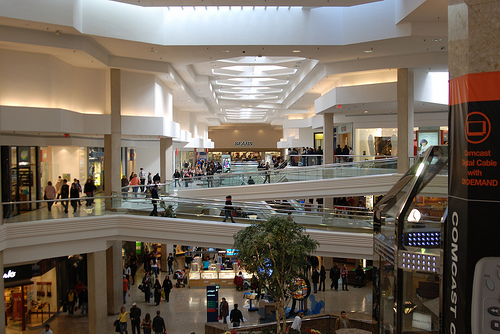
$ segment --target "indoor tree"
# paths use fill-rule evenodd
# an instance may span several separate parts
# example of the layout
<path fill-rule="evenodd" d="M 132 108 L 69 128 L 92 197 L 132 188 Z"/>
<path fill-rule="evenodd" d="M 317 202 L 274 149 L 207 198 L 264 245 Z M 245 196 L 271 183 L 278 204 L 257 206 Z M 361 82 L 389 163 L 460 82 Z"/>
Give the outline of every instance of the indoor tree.
<path fill-rule="evenodd" d="M 247 272 L 255 274 L 258 278 L 260 286 L 267 289 L 270 296 L 275 302 L 277 326 L 277 333 L 286 333 L 285 300 L 290 295 L 289 287 L 292 282 L 307 265 L 307 258 L 318 247 L 318 242 L 310 238 L 303 227 L 283 217 L 275 216 L 265 221 L 259 221 L 238 232 L 234 237 L 234 248 L 238 250 L 238 257 L 246 267 Z"/>

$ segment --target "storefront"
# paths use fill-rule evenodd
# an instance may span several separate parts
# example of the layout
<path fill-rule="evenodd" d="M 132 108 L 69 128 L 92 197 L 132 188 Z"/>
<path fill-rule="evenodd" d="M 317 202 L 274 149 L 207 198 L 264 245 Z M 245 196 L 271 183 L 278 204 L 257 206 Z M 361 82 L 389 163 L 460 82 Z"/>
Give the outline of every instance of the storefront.
<path fill-rule="evenodd" d="M 4 296 L 6 308 L 6 321 L 8 328 L 19 330 L 25 330 L 28 328 L 40 327 L 53 316 L 57 313 L 57 287 L 56 268 L 52 268 L 40 276 L 40 264 L 33 264 L 4 268 Z"/>
<path fill-rule="evenodd" d="M 97 191 L 102 191 L 104 186 L 104 148 L 100 147 L 88 147 L 88 176 L 93 178 Z"/>
<path fill-rule="evenodd" d="M 355 129 L 355 140 L 354 151 L 355 155 L 369 156 L 373 157 L 382 156 L 398 156 L 398 150 L 397 144 L 398 134 L 397 128 L 369 128 L 365 129 Z M 429 147 L 433 145 L 442 145 L 447 144 L 448 138 L 448 131 L 447 127 L 422 127 L 415 129 L 414 136 L 414 155 L 419 157 Z"/>
<path fill-rule="evenodd" d="M 40 180 L 40 165 L 38 164 L 40 153 L 38 147 L 31 147 L 1 146 L 2 172 L 2 198 L 4 202 L 9 202 L 32 201 L 42 199 Z M 26 204 L 8 205 L 4 205 L 4 218 L 40 208 L 38 203 L 24 203 Z"/>

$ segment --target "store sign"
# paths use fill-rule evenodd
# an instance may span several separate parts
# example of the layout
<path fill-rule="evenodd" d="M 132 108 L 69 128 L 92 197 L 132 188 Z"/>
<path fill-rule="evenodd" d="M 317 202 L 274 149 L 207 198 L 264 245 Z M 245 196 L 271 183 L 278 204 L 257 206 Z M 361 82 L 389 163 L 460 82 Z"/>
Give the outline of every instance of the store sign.
<path fill-rule="evenodd" d="M 244 147 L 253 146 L 253 141 L 235 141 L 234 144 L 234 146 L 239 147 Z"/>
<path fill-rule="evenodd" d="M 3 278 L 5 279 L 14 278 L 16 275 L 16 271 L 9 270 L 8 272 L 3 274 Z"/>
<path fill-rule="evenodd" d="M 500 283 L 496 273 L 500 266 L 500 250 L 497 237 L 500 233 L 500 226 L 497 213 L 500 202 L 500 192 L 498 166 L 500 159 L 500 124 L 500 92 L 497 88 L 500 84 L 500 72 L 470 74 L 450 80 L 450 113 L 449 118 L 450 148 L 448 222 L 446 226 L 443 278 L 443 321 L 443 333 L 488 333 L 497 319 L 489 310 L 489 300 L 499 299 L 485 284 L 489 280 L 495 284 Z"/>
<path fill-rule="evenodd" d="M 9 281 L 31 279 L 33 276 L 34 271 L 33 270 L 33 265 L 29 264 L 30 265 L 25 265 L 10 267 L 6 267 L 4 268 L 3 279 Z"/>

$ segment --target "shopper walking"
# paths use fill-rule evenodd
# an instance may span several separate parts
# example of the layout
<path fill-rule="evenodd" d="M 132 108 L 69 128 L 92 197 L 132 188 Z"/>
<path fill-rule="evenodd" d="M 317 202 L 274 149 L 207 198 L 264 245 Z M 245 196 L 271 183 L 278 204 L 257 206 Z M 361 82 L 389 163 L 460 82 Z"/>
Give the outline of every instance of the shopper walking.
<path fill-rule="evenodd" d="M 225 211 L 225 217 L 223 221 L 224 222 L 226 222 L 226 220 L 228 217 L 230 218 L 232 223 L 235 223 L 233 216 L 234 207 L 232 203 L 232 198 L 229 194 L 226 198 L 224 209 Z"/>
<path fill-rule="evenodd" d="M 160 303 L 161 299 L 161 295 L 162 287 L 158 279 L 155 279 L 155 283 L 153 287 L 154 293 L 154 298 L 155 306 L 158 306 Z"/>
<path fill-rule="evenodd" d="M 141 323 L 141 328 L 143 329 L 143 333 L 146 334 L 151 334 L 152 328 L 152 321 L 149 313 L 146 313 L 144 320 Z"/>
<path fill-rule="evenodd" d="M 71 205 L 73 208 L 73 213 L 75 213 L 78 207 L 79 197 L 79 190 L 76 183 L 72 183 L 70 191 Z"/>
<path fill-rule="evenodd" d="M 150 292 L 151 286 L 151 279 L 148 273 L 146 272 L 144 275 L 142 283 L 143 288 L 142 291 L 144 292 L 145 296 L 145 302 L 148 303 L 150 302 L 151 294 L 151 290 Z"/>
<path fill-rule="evenodd" d="M 63 184 L 63 180 L 60 175 L 57 180 L 55 186 L 57 194 L 57 199 L 61 198 L 60 197 L 60 194 L 61 188 Z M 58 202 L 56 201 L 53 203 L 55 204 Z"/>
<path fill-rule="evenodd" d="M 326 272 L 325 268 L 322 264 L 320 272 L 320 279 L 319 288 L 320 292 L 323 286 L 323 290 L 321 291 L 325 291 L 325 288 Z"/>
<path fill-rule="evenodd" d="M 65 211 L 63 212 L 68 213 L 68 207 L 69 203 L 68 199 L 70 194 L 70 189 L 66 179 L 64 179 L 61 188 L 61 192 L 60 194 L 61 198 L 61 202 L 63 206 Z"/>
<path fill-rule="evenodd" d="M 153 209 L 150 214 L 150 216 L 158 216 L 157 208 L 159 200 L 158 187 L 158 186 L 156 183 L 153 188 L 151 190 L 151 195 L 153 207 Z"/>
<path fill-rule="evenodd" d="M 173 272 L 173 268 L 174 256 L 173 258 L 172 253 L 169 253 L 167 260 L 168 270 L 168 275 L 173 274 L 174 270 Z"/>
<path fill-rule="evenodd" d="M 263 183 L 271 183 L 270 176 L 271 173 L 270 168 L 269 162 L 267 162 L 264 168 L 265 170 L 265 179 Z"/>
<path fill-rule="evenodd" d="M 165 296 L 165 301 L 168 302 L 169 302 L 169 296 L 171 291 L 173 287 L 173 285 L 168 275 L 166 275 L 162 285 Z"/>
<path fill-rule="evenodd" d="M 346 265 L 345 263 L 343 267 L 341 270 L 342 286 L 342 290 L 349 291 L 348 288 L 348 270 Z"/>
<path fill-rule="evenodd" d="M 91 206 L 93 202 L 93 198 L 96 187 L 93 181 L 89 177 L 84 185 L 84 192 L 87 198 L 86 201 L 86 206 Z"/>
<path fill-rule="evenodd" d="M 156 334 L 163 334 L 165 331 L 166 333 L 166 327 L 164 319 L 160 316 L 160 310 L 158 310 L 157 309 L 155 318 L 153 318 L 152 326 L 155 333 Z"/>
<path fill-rule="evenodd" d="M 129 186 L 131 186 L 134 193 L 134 197 L 137 197 L 137 194 L 139 190 L 140 180 L 137 176 L 138 175 L 134 173 L 132 179 L 129 184 Z"/>
<path fill-rule="evenodd" d="M 132 330 L 132 334 L 136 334 L 136 330 L 137 330 L 137 334 L 140 334 L 140 330 L 141 320 L 140 321 L 141 314 L 141 310 L 134 301 L 130 310 L 130 318 Z"/>
<path fill-rule="evenodd" d="M 174 187 L 177 187 L 178 184 L 180 188 L 181 186 L 179 179 L 181 178 L 181 174 L 178 169 L 176 169 L 173 175 L 174 181 Z"/>
<path fill-rule="evenodd" d="M 127 275 L 123 275 L 123 281 L 122 279 L 123 285 L 123 304 L 126 304 L 126 298 L 128 293 L 129 287 L 129 282 L 126 276 Z"/>
<path fill-rule="evenodd" d="M 138 260 L 137 255 L 133 252 L 131 252 L 131 254 L 129 258 L 129 262 L 131 271 L 131 278 L 130 276 L 132 283 L 130 284 L 134 285 L 135 283 L 135 278 L 138 267 Z"/>
<path fill-rule="evenodd" d="M 229 307 L 228 303 L 224 297 L 223 297 L 221 302 L 220 305 L 220 316 L 223 320 L 223 324 L 227 324 L 227 317 L 229 314 Z"/>
<path fill-rule="evenodd" d="M 141 191 L 142 192 L 146 191 L 144 186 L 146 182 L 147 174 L 143 169 L 144 168 L 140 168 L 139 176 L 140 182 L 141 186 L 142 184 Z"/>
<path fill-rule="evenodd" d="M 331 289 L 335 289 L 336 292 L 338 289 L 338 280 L 339 280 L 341 276 L 340 269 L 336 263 L 330 270 L 330 278 L 332 282 L 331 285 Z"/>
<path fill-rule="evenodd" d="M 67 293 L 67 300 L 68 310 L 68 314 L 72 315 L 74 314 L 74 310 L 77 298 L 77 294 L 75 290 L 72 288 L 71 287 Z"/>
<path fill-rule="evenodd" d="M 82 290 L 78 296 L 81 310 L 81 315 L 88 314 L 88 291 L 86 286 L 83 286 Z"/>
<path fill-rule="evenodd" d="M 317 267 L 315 267 L 313 268 L 312 277 L 311 275 L 313 285 L 314 293 L 317 293 L 317 289 L 320 276 L 320 275 L 318 271 Z"/>
<path fill-rule="evenodd" d="M 238 304 L 234 304 L 234 307 L 230 314 L 230 320 L 234 328 L 235 327 L 239 327 L 241 322 L 244 322 L 242 313 L 241 312 L 238 308 Z"/>
<path fill-rule="evenodd" d="M 126 333 L 128 334 L 127 327 L 127 315 L 129 315 L 131 313 L 126 311 L 125 307 L 121 307 L 121 309 L 120 313 L 118 317 L 119 324 L 120 334 Z"/>
<path fill-rule="evenodd" d="M 53 186 L 51 181 L 48 181 L 47 185 L 44 190 L 44 200 L 53 200 L 55 199 L 57 195 L 57 191 L 55 187 Z M 48 211 L 51 212 L 51 208 L 54 203 L 54 201 L 48 201 L 47 203 Z"/>

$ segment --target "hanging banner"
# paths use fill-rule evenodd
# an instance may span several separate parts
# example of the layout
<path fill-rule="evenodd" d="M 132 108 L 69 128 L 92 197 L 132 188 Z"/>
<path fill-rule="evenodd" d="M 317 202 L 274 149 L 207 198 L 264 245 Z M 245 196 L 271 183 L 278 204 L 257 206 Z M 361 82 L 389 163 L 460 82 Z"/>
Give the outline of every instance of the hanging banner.
<path fill-rule="evenodd" d="M 443 333 L 470 333 L 474 334 L 496 332 L 500 329 L 500 273 L 500 249 L 498 239 L 500 232 L 499 213 L 500 201 L 499 173 L 500 155 L 500 72 L 491 72 L 465 75 L 450 81 L 449 144 L 449 203 L 444 254 L 443 283 Z"/>

